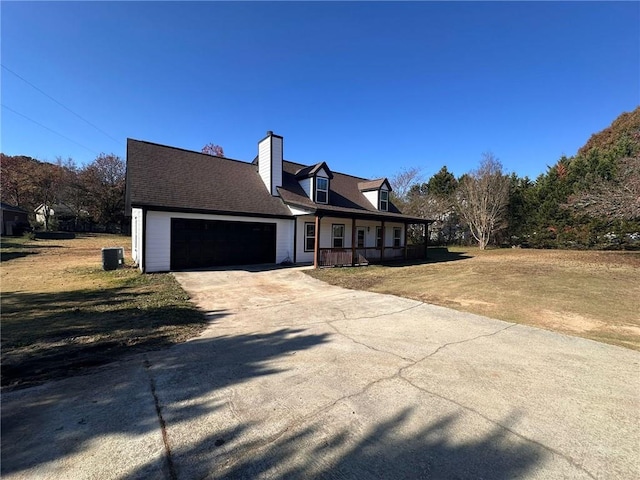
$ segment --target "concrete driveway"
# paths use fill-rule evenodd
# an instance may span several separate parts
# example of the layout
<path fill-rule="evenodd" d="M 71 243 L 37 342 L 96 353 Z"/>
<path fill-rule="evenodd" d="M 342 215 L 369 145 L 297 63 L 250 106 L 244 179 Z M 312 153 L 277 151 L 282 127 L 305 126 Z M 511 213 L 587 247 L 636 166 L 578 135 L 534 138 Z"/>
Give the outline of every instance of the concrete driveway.
<path fill-rule="evenodd" d="M 398 479 L 402 478 L 537 479 L 640 479 L 640 354 L 633 351 L 437 307 L 405 299 L 329 286 L 310 278 L 298 268 L 268 271 L 239 270 L 179 273 L 175 275 L 212 322 L 203 336 L 168 350 L 147 354 L 88 376 L 78 377 L 3 395 L 2 478 L 164 478 L 173 479 L 218 478 L 317 478 Z"/>

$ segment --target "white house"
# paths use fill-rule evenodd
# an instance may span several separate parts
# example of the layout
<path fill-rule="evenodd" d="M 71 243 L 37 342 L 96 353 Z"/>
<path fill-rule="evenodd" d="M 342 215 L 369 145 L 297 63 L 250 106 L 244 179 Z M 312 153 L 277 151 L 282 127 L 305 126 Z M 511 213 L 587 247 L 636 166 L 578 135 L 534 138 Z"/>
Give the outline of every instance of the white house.
<path fill-rule="evenodd" d="M 267 132 L 267 136 L 258 143 L 258 156 L 250 163 L 132 139 L 127 142 L 127 210 L 132 219 L 132 257 L 144 273 L 228 265 L 295 263 L 312 263 L 316 266 L 351 265 L 394 259 L 425 257 L 427 246 L 413 247 L 406 244 L 407 224 L 422 224 L 426 235 L 430 220 L 404 215 L 389 200 L 391 188 L 387 179 L 369 180 L 331 171 L 324 161 L 309 167 L 283 159 L 283 137 Z"/>

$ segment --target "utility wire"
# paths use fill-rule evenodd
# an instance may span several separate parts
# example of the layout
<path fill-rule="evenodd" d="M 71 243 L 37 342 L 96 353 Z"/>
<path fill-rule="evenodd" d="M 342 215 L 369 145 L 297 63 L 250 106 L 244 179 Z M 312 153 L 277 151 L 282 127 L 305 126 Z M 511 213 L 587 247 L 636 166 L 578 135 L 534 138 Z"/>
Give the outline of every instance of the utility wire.
<path fill-rule="evenodd" d="M 121 142 L 104 131 L 63 104 L 18 74 L 4 65 L 5 64 L 0 64 L 2 68 L 3 68 L 27 84 L 42 94 L 62 107 L 95 129 L 119 144 L 122 143 Z"/>
<path fill-rule="evenodd" d="M 10 111 L 15 114 L 24 118 L 49 131 L 87 150 L 97 155 L 99 154 L 90 148 L 85 146 L 62 134 L 42 124 L 19 112 L 9 107 L 4 104 L 1 104 L 2 107 Z"/>

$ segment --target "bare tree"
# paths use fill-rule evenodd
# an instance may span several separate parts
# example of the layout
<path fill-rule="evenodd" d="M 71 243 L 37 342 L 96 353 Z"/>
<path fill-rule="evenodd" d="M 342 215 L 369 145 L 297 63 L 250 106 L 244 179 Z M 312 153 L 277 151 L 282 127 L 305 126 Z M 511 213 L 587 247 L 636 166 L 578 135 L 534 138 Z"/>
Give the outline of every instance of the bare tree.
<path fill-rule="evenodd" d="M 473 236 L 478 241 L 479 249 L 485 249 L 492 235 L 498 230 L 505 227 L 504 219 L 509 197 L 509 178 L 503 174 L 501 162 L 491 153 L 484 153 L 479 168 L 463 176 L 460 181 L 457 193 L 457 206 L 460 213 L 468 225 Z"/>
<path fill-rule="evenodd" d="M 408 201 L 409 192 L 414 185 L 422 182 L 422 178 L 421 169 L 416 167 L 412 167 L 400 170 L 389 180 L 392 188 L 392 200 L 396 205 L 401 207 L 405 205 Z"/>
<path fill-rule="evenodd" d="M 211 143 L 209 143 L 202 147 L 201 152 L 209 155 L 221 157 L 224 157 L 224 154 L 223 147 L 219 145 Z"/>

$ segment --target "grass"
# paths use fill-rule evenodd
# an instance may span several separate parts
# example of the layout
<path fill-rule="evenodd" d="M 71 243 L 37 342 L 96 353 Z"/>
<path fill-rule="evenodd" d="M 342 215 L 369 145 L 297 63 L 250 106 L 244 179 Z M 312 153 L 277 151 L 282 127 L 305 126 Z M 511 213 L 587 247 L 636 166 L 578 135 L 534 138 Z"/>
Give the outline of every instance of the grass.
<path fill-rule="evenodd" d="M 42 381 L 84 372 L 87 368 L 112 362 L 138 352 L 165 347 L 197 335 L 205 327 L 205 318 L 192 304 L 173 276 L 166 274 L 143 275 L 130 264 L 119 270 L 103 271 L 101 263 L 101 248 L 109 246 L 128 246 L 130 238 L 112 235 L 82 235 L 70 240 L 29 240 L 25 238 L 3 238 L 0 248 L 2 259 L 0 266 L 2 322 L 1 340 L 2 348 L 2 388 L 13 388 L 35 384 Z"/>
<path fill-rule="evenodd" d="M 397 295 L 459 310 L 483 315 L 511 322 L 520 323 L 634 349 L 640 351 L 640 253 L 631 252 L 501 249 L 480 251 L 476 248 L 458 248 L 454 249 L 431 249 L 429 261 L 420 264 L 324 269 L 307 272 L 313 277 L 343 287 Z"/>

